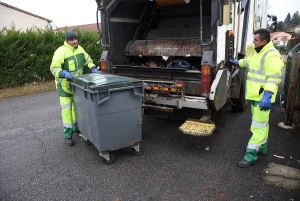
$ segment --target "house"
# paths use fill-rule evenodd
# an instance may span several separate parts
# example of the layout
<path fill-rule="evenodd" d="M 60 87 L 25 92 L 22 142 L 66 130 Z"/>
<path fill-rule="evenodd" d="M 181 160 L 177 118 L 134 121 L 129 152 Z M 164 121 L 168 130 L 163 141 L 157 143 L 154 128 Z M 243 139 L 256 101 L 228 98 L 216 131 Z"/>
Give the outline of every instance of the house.
<path fill-rule="evenodd" d="M 0 11 L 1 15 L 0 22 L 0 30 L 4 28 L 9 28 L 9 29 L 13 27 L 17 30 L 25 31 L 27 29 L 35 28 L 46 29 L 46 27 L 53 21 L 51 20 L 32 13 L 26 11 L 21 9 L 5 3 L 1 1 L 0 2 Z"/>
<path fill-rule="evenodd" d="M 86 31 L 95 32 L 99 32 L 98 28 L 97 27 L 97 23 L 92 23 L 94 24 L 88 24 L 82 25 L 70 26 L 62 27 L 55 29 L 58 31 L 73 30 L 77 29 L 81 31 L 84 31 L 82 30 Z M 100 30 L 101 28 L 101 24 L 99 24 Z"/>
<path fill-rule="evenodd" d="M 286 45 L 288 41 L 292 38 L 292 35 L 284 32 L 274 32 L 272 33 L 271 34 L 271 42 L 272 40 L 274 44 L 277 45 Z"/>
<path fill-rule="evenodd" d="M 300 33 L 300 25 L 296 25 L 298 26 L 294 27 L 294 32 L 296 33 Z"/>

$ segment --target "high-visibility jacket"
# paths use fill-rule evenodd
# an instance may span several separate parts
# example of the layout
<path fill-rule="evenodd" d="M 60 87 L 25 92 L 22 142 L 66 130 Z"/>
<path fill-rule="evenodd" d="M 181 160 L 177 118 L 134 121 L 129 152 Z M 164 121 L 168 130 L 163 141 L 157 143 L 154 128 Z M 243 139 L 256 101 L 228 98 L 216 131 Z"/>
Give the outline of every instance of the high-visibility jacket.
<path fill-rule="evenodd" d="M 273 95 L 271 101 L 274 104 L 276 96 L 278 90 L 278 86 L 281 81 L 281 77 L 282 73 L 281 71 L 284 66 L 284 64 L 280 54 L 273 46 L 272 42 L 267 43 L 258 54 L 255 50 L 245 59 L 239 59 L 239 66 L 248 68 L 246 87 L 246 99 L 256 101 L 260 101 L 263 95 L 263 91 L 269 91 L 273 92 Z"/>
<path fill-rule="evenodd" d="M 88 66 L 91 70 L 91 68 L 95 67 L 95 65 L 90 57 L 80 45 L 79 44 L 77 48 L 75 48 L 70 45 L 65 41 L 63 45 L 58 48 L 54 53 L 54 54 L 51 65 L 50 66 L 50 70 L 51 72 L 55 77 L 56 88 L 59 96 L 64 97 L 71 97 L 72 95 L 72 91 L 70 87 L 69 81 L 62 77 L 61 74 L 62 70 L 65 70 L 71 73 L 75 76 L 80 76 L 83 72 L 83 66 Z"/>

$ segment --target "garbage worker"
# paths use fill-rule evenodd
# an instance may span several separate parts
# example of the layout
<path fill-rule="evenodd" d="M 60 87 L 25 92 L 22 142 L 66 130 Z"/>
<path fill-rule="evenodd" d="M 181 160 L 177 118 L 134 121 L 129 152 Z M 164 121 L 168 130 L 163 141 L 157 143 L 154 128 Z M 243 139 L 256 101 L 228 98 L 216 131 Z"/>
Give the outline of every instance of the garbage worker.
<path fill-rule="evenodd" d="M 93 73 L 102 73 L 97 68 L 90 57 L 80 45 L 78 45 L 78 38 L 77 34 L 72 30 L 68 30 L 65 35 L 65 41 L 63 45 L 56 49 L 54 53 L 50 67 L 50 72 L 54 75 L 57 92 L 60 100 L 62 120 L 64 129 L 63 132 L 63 136 L 65 140 L 66 145 L 70 146 L 74 146 L 73 133 L 79 132 L 77 124 L 76 116 L 71 88 L 69 83 L 73 76 L 78 76 L 83 74 L 83 66 L 87 66 L 91 71 Z"/>
<path fill-rule="evenodd" d="M 245 59 L 236 60 L 238 59 L 231 60 L 232 63 L 242 68 L 248 68 L 246 87 L 246 99 L 251 100 L 251 109 L 252 117 L 251 128 L 252 136 L 250 139 L 243 159 L 237 163 L 237 166 L 241 168 L 246 168 L 252 165 L 257 159 L 259 154 L 265 155 L 267 151 L 267 146 L 269 127 L 269 118 L 271 106 L 275 101 L 276 95 L 278 90 L 278 86 L 281 81 L 281 71 L 284 66 L 284 64 L 280 54 L 274 47 L 272 41 L 270 41 L 270 32 L 266 29 L 260 29 L 254 32 L 254 51 Z"/>

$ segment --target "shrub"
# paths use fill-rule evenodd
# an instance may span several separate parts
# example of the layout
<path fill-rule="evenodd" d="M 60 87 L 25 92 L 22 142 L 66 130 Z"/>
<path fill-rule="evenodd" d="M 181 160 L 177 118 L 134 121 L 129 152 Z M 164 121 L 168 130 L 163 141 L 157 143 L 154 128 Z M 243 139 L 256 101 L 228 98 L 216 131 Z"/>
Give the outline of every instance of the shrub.
<path fill-rule="evenodd" d="M 14 28 L 10 29 L 3 28 L 5 29 L 0 30 L 0 66 L 1 70 L 0 77 L 0 88 L 9 87 L 21 86 L 27 83 L 30 83 L 42 81 L 48 81 L 54 79 L 49 69 L 52 59 L 54 51 L 64 43 L 64 37 L 65 33 L 60 31 L 56 32 L 50 29 L 45 30 L 37 29 L 29 29 L 23 32 Z M 78 34 L 80 39 L 79 43 L 91 57 L 96 65 L 98 65 L 98 61 L 100 57 L 102 49 L 101 45 L 95 45 L 99 37 L 99 33 L 75 30 Z"/>

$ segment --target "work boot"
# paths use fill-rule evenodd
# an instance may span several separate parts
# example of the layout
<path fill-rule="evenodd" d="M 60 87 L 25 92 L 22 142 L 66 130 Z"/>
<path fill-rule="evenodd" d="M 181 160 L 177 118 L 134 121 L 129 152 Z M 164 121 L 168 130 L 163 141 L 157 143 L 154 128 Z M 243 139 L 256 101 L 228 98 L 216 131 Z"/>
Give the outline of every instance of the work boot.
<path fill-rule="evenodd" d="M 66 145 L 69 146 L 74 146 L 74 140 L 71 138 L 66 138 L 65 141 Z"/>
<path fill-rule="evenodd" d="M 250 162 L 244 159 L 240 161 L 237 163 L 237 166 L 241 168 L 245 168 L 249 167 L 254 164 L 254 162 Z"/>

